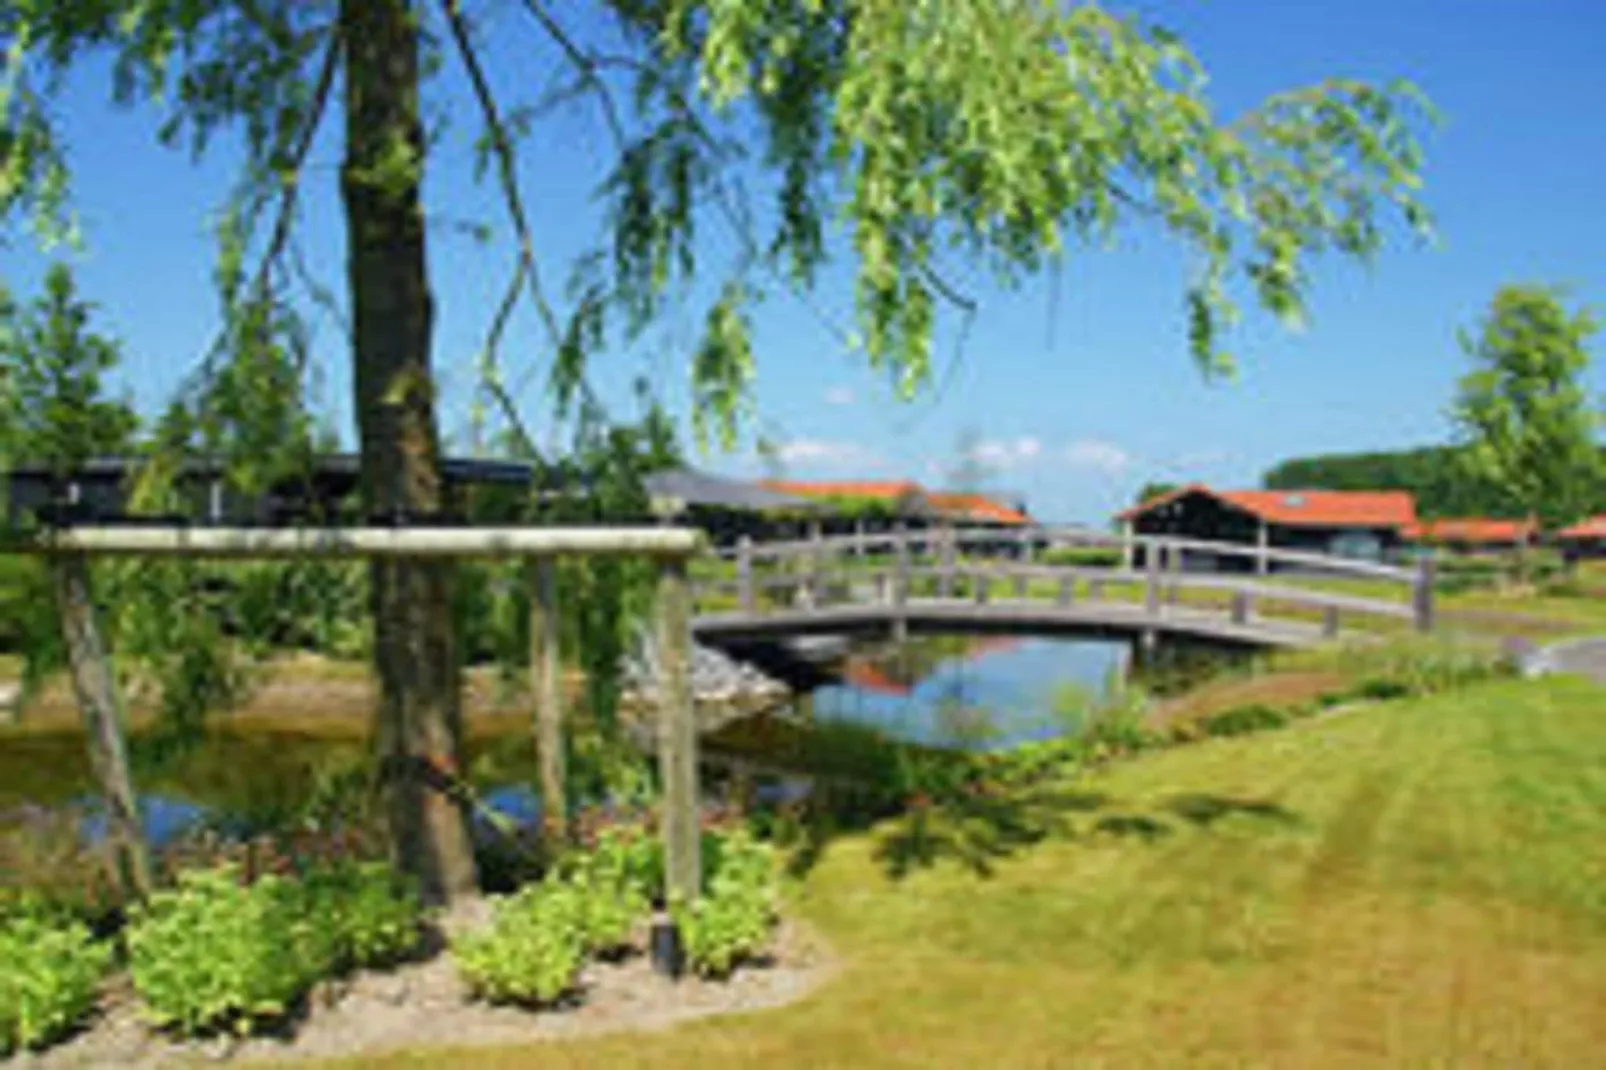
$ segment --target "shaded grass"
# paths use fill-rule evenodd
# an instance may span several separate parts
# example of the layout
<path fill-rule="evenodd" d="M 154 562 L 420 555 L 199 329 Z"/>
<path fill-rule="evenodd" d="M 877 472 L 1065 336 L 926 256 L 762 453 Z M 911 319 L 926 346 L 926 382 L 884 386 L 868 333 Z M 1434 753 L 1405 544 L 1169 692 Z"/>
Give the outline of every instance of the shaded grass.
<path fill-rule="evenodd" d="M 452 1056 L 441 1051 L 350 1063 L 365 1066 L 881 1066 L 1582 1066 L 1597 1063 L 1606 1032 L 1606 878 L 1606 691 L 1575 680 L 1507 681 L 1429 700 L 1376 706 L 1269 734 L 1166 751 L 1015 801 L 1044 838 L 983 876 L 945 861 L 888 874 L 889 845 L 916 834 L 909 816 L 837 845 L 792 893 L 793 906 L 824 932 L 847 961 L 826 989 L 793 1008 L 655 1033 Z M 956 835 L 943 814 L 926 814 L 927 836 Z"/>

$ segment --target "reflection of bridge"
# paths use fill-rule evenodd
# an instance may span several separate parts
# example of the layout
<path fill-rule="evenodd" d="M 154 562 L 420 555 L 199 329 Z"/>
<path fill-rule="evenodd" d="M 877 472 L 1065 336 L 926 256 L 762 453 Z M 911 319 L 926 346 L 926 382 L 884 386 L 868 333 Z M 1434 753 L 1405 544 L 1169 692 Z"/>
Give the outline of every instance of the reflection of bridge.
<path fill-rule="evenodd" d="M 1087 530 L 1037 528 L 1016 535 L 990 530 L 922 530 L 743 545 L 721 552 L 718 572 L 695 583 L 697 610 L 692 626 L 699 640 L 713 644 L 774 640 L 812 634 L 902 634 L 912 631 L 1098 635 L 1153 643 L 1163 638 L 1184 638 L 1248 647 L 1302 647 L 1337 638 L 1356 617 L 1406 622 L 1423 632 L 1434 628 L 1432 559 L 1409 569 L 1328 555 L 1162 537 L 1117 537 Z M 1250 563 L 1252 573 L 1185 571 L 1185 554 Z M 1104 554 L 1112 564 L 1050 563 L 1077 549 Z M 1343 590 L 1344 580 L 1364 590 Z"/>

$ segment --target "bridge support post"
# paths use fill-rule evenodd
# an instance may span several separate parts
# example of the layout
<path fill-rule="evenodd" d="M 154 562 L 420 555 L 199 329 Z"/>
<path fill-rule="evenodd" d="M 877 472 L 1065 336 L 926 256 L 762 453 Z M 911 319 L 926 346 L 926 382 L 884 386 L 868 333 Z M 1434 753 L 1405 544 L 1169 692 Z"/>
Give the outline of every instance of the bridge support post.
<path fill-rule="evenodd" d="M 530 632 L 532 681 L 536 706 L 536 744 L 543 830 L 550 843 L 557 843 L 567 838 L 568 827 L 566 802 L 563 733 L 564 718 L 559 640 L 559 612 L 556 583 L 556 562 L 551 556 L 542 556 L 535 561 L 535 588 L 531 608 Z"/>
<path fill-rule="evenodd" d="M 1145 559 L 1146 585 L 1145 598 L 1146 612 L 1152 616 L 1159 616 L 1161 612 L 1161 591 L 1160 586 L 1161 556 L 1165 551 L 1164 544 L 1152 543 L 1146 548 Z"/>
<path fill-rule="evenodd" d="M 1433 631 L 1435 626 L 1435 594 L 1437 563 L 1432 551 L 1427 551 L 1418 560 L 1418 570 L 1414 586 L 1414 605 L 1416 630 L 1426 633 Z"/>
<path fill-rule="evenodd" d="M 1329 605 L 1324 612 L 1323 634 L 1325 638 L 1336 638 L 1340 630 L 1340 612 L 1337 605 Z"/>
<path fill-rule="evenodd" d="M 1257 551 L 1255 559 L 1255 566 L 1257 574 L 1266 575 L 1269 571 L 1269 525 L 1264 521 L 1259 521 L 1257 529 Z"/>
<path fill-rule="evenodd" d="M 939 541 L 940 568 L 938 583 L 938 596 L 945 599 L 953 597 L 954 577 L 956 561 L 956 541 L 953 529 L 946 525 L 940 530 Z"/>
<path fill-rule="evenodd" d="M 662 828 L 665 850 L 666 887 L 670 897 L 689 903 L 699 897 L 701 868 L 695 713 L 690 683 L 691 643 L 689 593 L 686 562 L 674 559 L 660 564 L 657 598 L 657 642 L 659 650 L 659 761 L 663 795 Z"/>
<path fill-rule="evenodd" d="M 911 564 L 910 534 L 906 526 L 899 522 L 895 550 L 894 571 L 892 583 L 893 603 L 901 610 L 907 603 L 909 595 Z"/>
<path fill-rule="evenodd" d="M 1121 555 L 1121 566 L 1124 571 L 1131 571 L 1135 565 L 1135 552 L 1134 527 L 1131 520 L 1122 520 L 1120 530 L 1120 536 L 1122 540 Z"/>
<path fill-rule="evenodd" d="M 743 534 L 738 541 L 737 573 L 739 592 L 739 603 L 744 612 L 754 612 L 756 602 L 754 587 L 752 541 L 750 536 Z"/>

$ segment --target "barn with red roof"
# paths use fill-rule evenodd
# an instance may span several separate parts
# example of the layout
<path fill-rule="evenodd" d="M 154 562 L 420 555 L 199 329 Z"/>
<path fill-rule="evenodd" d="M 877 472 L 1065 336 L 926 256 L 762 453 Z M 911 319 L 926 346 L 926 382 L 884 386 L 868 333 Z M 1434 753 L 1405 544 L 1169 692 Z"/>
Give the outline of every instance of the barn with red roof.
<path fill-rule="evenodd" d="M 1191 484 L 1158 496 L 1117 515 L 1125 530 L 1137 535 L 1175 537 L 1381 560 L 1396 556 L 1406 544 L 1406 534 L 1417 522 L 1413 495 L 1402 491 L 1260 490 L 1217 490 L 1201 484 Z M 1187 566 L 1231 569 L 1251 567 L 1245 557 L 1223 557 L 1197 551 L 1184 555 Z"/>

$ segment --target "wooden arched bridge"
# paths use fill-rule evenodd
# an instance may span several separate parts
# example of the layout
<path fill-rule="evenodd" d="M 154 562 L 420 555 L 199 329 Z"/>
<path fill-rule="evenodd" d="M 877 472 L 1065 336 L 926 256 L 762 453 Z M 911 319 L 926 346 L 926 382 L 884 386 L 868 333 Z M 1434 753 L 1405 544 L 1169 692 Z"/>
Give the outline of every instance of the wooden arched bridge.
<path fill-rule="evenodd" d="M 1323 554 L 1166 537 L 1119 537 L 1085 529 L 1035 528 L 1020 532 L 937 528 L 741 544 L 716 553 L 693 577 L 694 635 L 712 645 L 820 634 L 889 633 L 897 637 L 912 631 L 1004 631 L 1025 634 L 1080 634 L 1129 638 L 1150 645 L 1165 637 L 1264 648 L 1304 647 L 1338 639 L 1345 634 L 1434 627 L 1433 561 L 1427 556 L 1409 568 Z"/>

